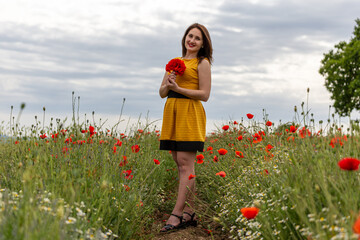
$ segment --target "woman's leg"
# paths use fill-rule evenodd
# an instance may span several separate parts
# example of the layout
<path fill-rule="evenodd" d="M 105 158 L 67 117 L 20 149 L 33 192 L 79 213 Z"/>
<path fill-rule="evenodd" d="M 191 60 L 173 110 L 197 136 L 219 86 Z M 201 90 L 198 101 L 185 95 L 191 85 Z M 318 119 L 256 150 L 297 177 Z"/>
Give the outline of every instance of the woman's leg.
<path fill-rule="evenodd" d="M 195 208 L 194 199 L 194 195 L 196 191 L 196 181 L 192 181 L 196 179 L 192 179 L 189 184 L 187 189 L 191 190 L 189 191 L 188 191 L 186 196 L 185 205 L 183 209 L 183 211 L 188 213 L 191 214 L 194 212 L 194 206 Z M 187 221 L 191 219 L 191 216 L 187 214 L 183 214 L 184 219 Z M 193 156 L 190 158 L 194 160 L 190 162 L 195 162 L 196 156 L 196 151 L 195 153 L 194 151 Z M 192 164 L 193 168 L 193 173 L 190 173 L 195 175 L 195 171 L 194 167 L 195 163 Z M 187 177 L 188 180 L 188 177 L 190 174 Z M 179 174 L 180 176 L 180 173 Z"/>
<path fill-rule="evenodd" d="M 179 184 L 178 195 L 176 203 L 172 213 L 176 215 L 182 216 L 185 206 L 185 202 L 188 201 L 193 208 L 193 200 L 192 195 L 194 194 L 195 186 L 195 178 L 189 180 L 189 174 L 195 174 L 194 166 L 194 162 L 196 157 L 196 152 L 188 152 L 176 151 L 176 162 L 178 167 L 179 179 Z M 171 224 L 177 226 L 179 223 L 179 219 L 171 215 L 166 224 Z"/>
<path fill-rule="evenodd" d="M 171 151 L 171 152 L 173 159 L 175 162 L 177 166 L 178 169 L 179 167 L 177 159 L 177 151 Z M 179 170 L 178 172 L 178 179 L 180 179 Z"/>

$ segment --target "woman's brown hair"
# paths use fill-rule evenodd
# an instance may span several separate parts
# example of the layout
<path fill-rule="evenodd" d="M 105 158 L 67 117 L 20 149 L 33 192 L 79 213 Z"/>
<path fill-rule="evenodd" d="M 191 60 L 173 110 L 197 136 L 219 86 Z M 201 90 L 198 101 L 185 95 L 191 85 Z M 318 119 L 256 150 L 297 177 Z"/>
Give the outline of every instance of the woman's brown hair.
<path fill-rule="evenodd" d="M 186 54 L 185 40 L 187 35 L 191 29 L 196 28 L 200 30 L 202 34 L 203 42 L 203 47 L 201 48 L 200 49 L 198 53 L 199 63 L 205 58 L 207 58 L 211 64 L 213 60 L 212 55 L 213 50 L 210 35 L 206 27 L 198 23 L 193 23 L 195 24 L 190 25 L 185 32 L 183 37 L 182 40 L 182 56 L 184 57 Z"/>

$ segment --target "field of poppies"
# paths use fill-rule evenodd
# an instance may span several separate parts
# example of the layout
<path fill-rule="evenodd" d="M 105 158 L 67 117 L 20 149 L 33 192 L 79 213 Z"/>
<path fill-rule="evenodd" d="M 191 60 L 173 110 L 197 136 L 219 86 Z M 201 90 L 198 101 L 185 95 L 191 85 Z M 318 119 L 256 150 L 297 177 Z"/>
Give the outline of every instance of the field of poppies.
<path fill-rule="evenodd" d="M 0 124 L 0 239 L 149 239 L 159 233 L 151 230 L 155 220 L 155 212 L 170 212 L 175 201 L 169 201 L 169 193 L 176 189 L 177 173 L 169 152 L 158 150 L 160 132 L 151 124 L 138 124 L 122 132 L 88 121 L 80 124 L 74 121 L 68 124 L 61 120 L 52 121 L 47 127 L 37 120 L 31 127 L 20 127 L 13 122 Z M 338 125 L 334 119 L 316 125 L 313 119 L 275 125 L 266 116 L 260 122 L 251 114 L 246 114 L 242 120 L 226 122 L 207 137 L 205 151 L 196 156 L 196 174 L 188 177 L 197 183 L 196 201 L 208 209 L 197 212 L 200 220 L 200 227 L 212 237 L 216 229 L 202 219 L 211 219 L 231 239 L 358 239 L 360 232 L 360 175 L 358 170 L 360 142 L 358 122 L 352 122 L 348 129 Z"/>

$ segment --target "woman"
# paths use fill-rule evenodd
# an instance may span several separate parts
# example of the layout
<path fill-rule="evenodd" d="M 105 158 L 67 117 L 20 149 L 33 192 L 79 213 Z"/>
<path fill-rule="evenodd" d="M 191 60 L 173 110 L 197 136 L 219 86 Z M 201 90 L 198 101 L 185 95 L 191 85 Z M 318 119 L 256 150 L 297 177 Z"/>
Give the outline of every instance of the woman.
<path fill-rule="evenodd" d="M 188 176 L 195 175 L 194 163 L 197 151 L 203 152 L 206 130 L 206 116 L 201 101 L 206 102 L 209 98 L 211 87 L 211 78 L 212 44 L 208 31 L 202 24 L 194 23 L 186 30 L 182 40 L 182 59 L 186 66 L 186 70 L 182 76 L 178 76 L 173 72 L 170 74 L 165 72 L 159 93 L 162 98 L 168 97 L 165 104 L 162 128 L 160 140 L 160 150 L 170 150 L 173 158 L 177 165 L 179 177 L 179 186 L 177 200 L 174 208 L 166 224 L 160 231 L 165 232 L 187 226 L 191 225 L 196 226 L 197 222 L 195 218 L 193 193 L 195 193 L 195 179 Z"/>

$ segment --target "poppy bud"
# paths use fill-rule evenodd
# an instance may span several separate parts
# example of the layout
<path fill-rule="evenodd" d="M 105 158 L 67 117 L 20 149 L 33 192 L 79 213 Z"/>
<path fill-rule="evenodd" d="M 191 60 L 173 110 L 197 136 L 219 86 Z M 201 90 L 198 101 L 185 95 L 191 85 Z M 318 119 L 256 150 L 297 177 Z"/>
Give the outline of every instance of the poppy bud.
<path fill-rule="evenodd" d="M 253 203 L 254 206 L 258 208 L 260 208 L 261 204 L 261 201 L 259 200 L 254 200 Z"/>
<path fill-rule="evenodd" d="M 219 218 L 217 217 L 213 217 L 213 220 L 216 222 L 221 222 Z"/>
<path fill-rule="evenodd" d="M 106 189 L 108 185 L 108 182 L 105 180 L 103 180 L 101 184 L 101 188 L 104 189 Z"/>

